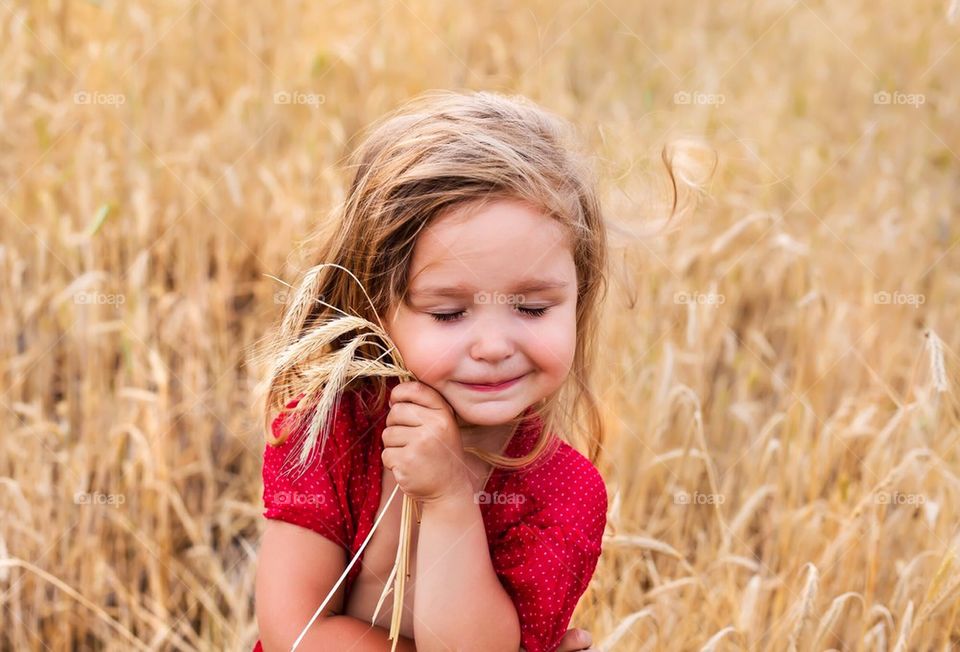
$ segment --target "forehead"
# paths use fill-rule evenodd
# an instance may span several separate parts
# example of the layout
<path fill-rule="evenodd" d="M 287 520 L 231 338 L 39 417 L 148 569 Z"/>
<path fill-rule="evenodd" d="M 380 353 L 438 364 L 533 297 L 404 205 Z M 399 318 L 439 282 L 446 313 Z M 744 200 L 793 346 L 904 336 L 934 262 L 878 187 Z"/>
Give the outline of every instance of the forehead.
<path fill-rule="evenodd" d="M 442 216 L 422 231 L 415 244 L 410 273 L 410 293 L 420 295 L 441 289 L 519 289 L 517 283 L 527 285 L 527 291 L 544 281 L 554 285 L 575 283 L 576 273 L 567 230 L 559 222 L 526 203 L 512 200 L 498 200 L 480 205 L 469 205 Z"/>

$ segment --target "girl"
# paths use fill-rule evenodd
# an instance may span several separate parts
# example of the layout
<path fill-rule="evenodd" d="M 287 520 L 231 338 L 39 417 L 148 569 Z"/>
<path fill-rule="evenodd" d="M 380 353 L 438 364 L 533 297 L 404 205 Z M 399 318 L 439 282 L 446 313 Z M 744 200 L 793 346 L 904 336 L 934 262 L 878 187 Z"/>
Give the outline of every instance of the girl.
<path fill-rule="evenodd" d="M 330 264 L 308 270 L 284 316 L 274 351 L 291 362 L 268 378 L 267 407 L 287 407 L 273 418 L 263 466 L 265 528 L 257 577 L 256 610 L 261 639 L 255 649 L 287 651 L 354 556 L 396 486 L 417 501 L 420 516 L 414 527 L 399 650 L 580 650 L 589 647 L 589 635 L 581 630 L 564 630 L 598 563 L 608 500 L 603 480 L 591 462 L 559 437 L 584 422 L 594 460 L 603 439 L 599 412 L 590 390 L 589 372 L 600 304 L 606 292 L 607 239 L 596 191 L 566 123 L 521 97 L 444 91 L 423 95 L 377 124 L 354 155 L 355 175 L 335 231 L 324 235 L 319 260 L 350 270 L 357 280 Z M 312 327 L 331 314 L 328 304 L 383 325 L 417 382 L 377 377 L 354 382 L 344 390 L 315 447 L 308 434 L 309 406 L 298 406 L 297 375 Z M 394 501 L 344 583 L 302 641 L 302 650 L 387 650 L 392 600 L 386 601 L 374 628 L 369 625 L 397 554 L 401 501 Z M 312 457 L 295 468 L 285 465 L 306 445 Z M 373 359 L 384 352 L 366 343 L 359 353 Z"/>

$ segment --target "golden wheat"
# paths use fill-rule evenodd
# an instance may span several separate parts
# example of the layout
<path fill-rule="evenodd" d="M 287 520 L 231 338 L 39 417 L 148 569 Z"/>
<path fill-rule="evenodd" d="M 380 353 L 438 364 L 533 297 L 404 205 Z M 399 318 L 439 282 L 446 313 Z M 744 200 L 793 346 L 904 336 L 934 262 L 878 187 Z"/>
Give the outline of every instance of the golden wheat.
<path fill-rule="evenodd" d="M 0 3 L 0 370 L 0 648 L 19 649 L 249 650 L 257 639 L 253 594 L 262 512 L 263 427 L 249 397 L 275 361 L 258 359 L 257 344 L 296 292 L 265 277 L 296 278 L 314 266 L 305 237 L 344 201 L 351 172 L 341 164 L 363 127 L 425 88 L 488 88 L 521 93 L 572 119 L 586 136 L 602 168 L 604 210 L 627 228 L 610 232 L 615 252 L 595 389 L 610 431 L 597 464 L 612 495 L 604 554 L 572 620 L 613 652 L 662 649 L 787 650 L 810 563 L 820 571 L 816 597 L 796 644 L 848 650 L 946 649 L 960 637 L 956 524 L 960 516 L 959 234 L 955 217 L 960 125 L 956 119 L 959 0 L 897 2 L 588 2 L 442 3 L 417 0 L 359 3 L 32 1 Z M 664 142 L 690 136 L 707 140 L 720 154 L 716 174 L 698 212 L 638 246 L 632 235 L 657 232 L 671 197 L 657 157 Z M 712 161 L 684 160 L 693 183 Z"/>

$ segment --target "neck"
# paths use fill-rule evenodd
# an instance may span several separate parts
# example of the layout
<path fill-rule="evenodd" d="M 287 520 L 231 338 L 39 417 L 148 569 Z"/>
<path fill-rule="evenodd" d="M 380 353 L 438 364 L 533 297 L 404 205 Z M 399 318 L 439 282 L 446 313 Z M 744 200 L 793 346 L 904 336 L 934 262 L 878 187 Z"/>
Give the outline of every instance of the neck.
<path fill-rule="evenodd" d="M 481 426 L 465 423 L 458 415 L 457 420 L 461 435 L 463 447 L 473 447 L 491 453 L 497 453 L 504 449 L 508 440 L 515 428 L 515 424 L 511 423 L 491 426 Z"/>

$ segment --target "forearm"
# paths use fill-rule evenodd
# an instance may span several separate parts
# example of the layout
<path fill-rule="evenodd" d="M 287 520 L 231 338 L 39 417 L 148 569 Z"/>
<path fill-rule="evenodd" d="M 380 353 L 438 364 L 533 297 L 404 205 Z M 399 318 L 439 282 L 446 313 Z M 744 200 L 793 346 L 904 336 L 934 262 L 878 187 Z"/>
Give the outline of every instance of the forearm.
<path fill-rule="evenodd" d="M 306 652 L 319 652 L 333 649 L 344 650 L 348 649 L 352 652 L 382 652 L 391 650 L 392 642 L 388 638 L 389 633 L 386 629 L 372 625 L 360 619 L 344 615 L 332 615 L 318 619 L 313 625 L 296 650 Z M 396 650 L 403 652 L 417 652 L 413 640 L 401 636 L 397 642 Z M 288 652 L 293 640 L 284 649 L 268 648 L 262 640 L 265 652 Z"/>
<path fill-rule="evenodd" d="M 444 499 L 423 504 L 417 547 L 414 632 L 417 647 L 422 652 L 457 650 L 517 651 L 520 643 L 520 632 L 517 614 L 510 598 L 497 577 L 491 561 L 480 509 L 469 486 L 465 486 L 462 490 Z"/>

